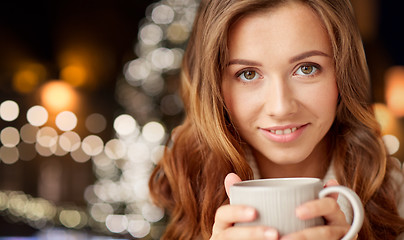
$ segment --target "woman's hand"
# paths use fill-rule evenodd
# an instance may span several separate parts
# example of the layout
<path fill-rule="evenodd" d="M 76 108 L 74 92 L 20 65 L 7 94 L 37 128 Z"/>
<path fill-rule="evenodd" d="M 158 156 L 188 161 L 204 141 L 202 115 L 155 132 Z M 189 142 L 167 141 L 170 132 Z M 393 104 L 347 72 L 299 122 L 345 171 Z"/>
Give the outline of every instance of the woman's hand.
<path fill-rule="evenodd" d="M 320 239 L 318 240 L 328 239 L 326 240 L 340 239 L 346 234 L 350 227 L 350 226 L 347 222 L 344 214 L 337 203 L 338 194 L 333 194 L 328 197 L 323 198 L 308 202 L 299 206 L 296 210 L 296 216 L 300 219 L 304 220 L 311 219 L 317 217 L 324 217 L 327 225 L 312 227 L 314 228 L 308 228 L 298 232 L 287 235 L 281 238 L 281 240 L 313 240 Z M 334 186 L 339 185 L 335 180 L 331 180 L 327 182 L 326 186 Z"/>
<path fill-rule="evenodd" d="M 278 234 L 276 230 L 272 228 L 268 227 L 260 226 L 249 227 L 243 226 L 234 226 L 234 223 L 241 222 L 246 222 L 253 221 L 257 217 L 257 213 L 255 209 L 250 207 L 245 206 L 227 205 L 223 205 L 217 210 L 215 218 L 215 222 L 213 226 L 211 240 L 228 239 L 236 240 L 239 239 L 264 240 L 262 239 L 271 240 L 278 240 Z M 225 188 L 228 196 L 230 187 L 234 184 L 241 181 L 241 180 L 235 173 L 231 173 L 226 176 L 225 181 Z"/>

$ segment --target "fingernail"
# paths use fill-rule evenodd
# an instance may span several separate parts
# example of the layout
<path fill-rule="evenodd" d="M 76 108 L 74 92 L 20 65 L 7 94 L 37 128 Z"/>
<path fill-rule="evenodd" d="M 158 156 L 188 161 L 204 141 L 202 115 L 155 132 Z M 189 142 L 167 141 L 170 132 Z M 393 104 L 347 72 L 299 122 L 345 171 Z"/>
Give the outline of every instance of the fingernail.
<path fill-rule="evenodd" d="M 305 207 L 303 206 L 301 206 L 296 209 L 296 213 L 297 217 L 302 218 L 308 215 L 309 214 L 309 210 Z"/>
<path fill-rule="evenodd" d="M 256 211 L 254 208 L 246 208 L 245 210 L 245 214 L 248 218 L 252 218 L 255 217 Z"/>
<path fill-rule="evenodd" d="M 269 240 L 278 239 L 278 232 L 274 229 L 271 228 L 266 230 L 265 231 L 264 233 L 265 239 Z"/>

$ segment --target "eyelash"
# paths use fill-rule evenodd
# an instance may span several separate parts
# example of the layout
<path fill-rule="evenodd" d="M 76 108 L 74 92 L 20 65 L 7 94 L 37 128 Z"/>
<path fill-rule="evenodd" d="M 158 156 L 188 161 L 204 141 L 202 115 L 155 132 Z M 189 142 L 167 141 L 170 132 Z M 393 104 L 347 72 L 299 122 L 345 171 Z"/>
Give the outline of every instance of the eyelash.
<path fill-rule="evenodd" d="M 237 72 L 235 75 L 238 79 L 239 80 L 244 83 L 249 83 L 254 81 L 260 78 L 262 78 L 262 76 L 257 70 L 253 69 L 250 69 L 246 68 L 248 69 L 243 69 Z M 254 72 L 257 76 L 256 78 L 251 80 L 247 80 L 241 79 L 242 74 L 246 73 L 247 72 Z"/>
<path fill-rule="evenodd" d="M 321 70 L 321 66 L 315 63 L 301 63 L 293 73 L 293 75 L 295 75 L 307 77 L 312 77 L 318 74 Z M 312 70 L 315 71 L 309 74 L 297 74 L 298 71 L 301 70 L 302 67 L 311 67 L 316 68 Z"/>
<path fill-rule="evenodd" d="M 315 63 L 309 63 L 303 63 L 297 66 L 296 70 L 293 73 L 293 75 L 301 76 L 306 77 L 312 77 L 318 74 L 322 69 L 320 65 Z M 249 83 L 254 81 L 259 78 L 262 78 L 262 75 L 256 71 L 258 70 L 246 68 L 248 69 L 243 69 L 237 72 L 235 75 L 238 79 L 239 80 L 244 83 Z M 247 72 L 254 72 L 258 75 L 257 78 L 251 80 L 247 80 L 241 79 L 242 74 L 246 73 Z M 296 72 L 300 70 L 303 67 L 311 67 L 316 68 L 312 70 L 315 72 L 308 74 L 297 74 Z"/>

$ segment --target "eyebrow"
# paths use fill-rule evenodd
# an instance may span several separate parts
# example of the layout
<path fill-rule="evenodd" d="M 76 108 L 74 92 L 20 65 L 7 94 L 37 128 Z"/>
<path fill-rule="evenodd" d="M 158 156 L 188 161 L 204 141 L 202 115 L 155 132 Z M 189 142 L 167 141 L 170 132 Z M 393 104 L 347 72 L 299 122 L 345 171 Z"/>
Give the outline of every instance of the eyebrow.
<path fill-rule="evenodd" d="M 312 50 L 312 51 L 305 52 L 293 57 L 288 61 L 291 63 L 293 63 L 304 59 L 307 58 L 314 56 L 322 56 L 332 58 L 329 55 L 321 51 L 316 50 Z"/>
<path fill-rule="evenodd" d="M 316 50 L 312 50 L 312 51 L 305 52 L 300 54 L 293 57 L 288 61 L 291 63 L 295 62 L 314 56 L 322 56 L 332 58 L 329 55 L 321 51 Z M 227 65 L 227 66 L 234 65 L 239 65 L 258 66 L 262 66 L 262 64 L 258 62 L 252 60 L 240 59 L 233 59 L 232 61 L 231 59 Z"/>
<path fill-rule="evenodd" d="M 258 66 L 262 66 L 262 64 L 258 62 L 250 60 L 240 59 L 234 59 L 228 62 L 227 66 L 232 65 L 241 65 Z"/>

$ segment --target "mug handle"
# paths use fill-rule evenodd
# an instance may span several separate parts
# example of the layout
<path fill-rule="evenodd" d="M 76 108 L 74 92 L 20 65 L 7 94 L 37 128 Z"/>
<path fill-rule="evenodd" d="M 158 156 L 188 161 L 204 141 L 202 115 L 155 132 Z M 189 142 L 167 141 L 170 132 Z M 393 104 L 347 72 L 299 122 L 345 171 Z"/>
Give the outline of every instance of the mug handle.
<path fill-rule="evenodd" d="M 356 235 L 360 230 L 362 226 L 364 219 L 364 209 L 360 199 L 356 193 L 350 189 L 346 187 L 342 186 L 331 186 L 323 189 L 319 192 L 319 198 L 323 198 L 332 193 L 338 193 L 343 195 L 347 198 L 351 205 L 353 210 L 354 215 L 353 220 L 351 227 L 347 233 L 341 240 L 349 240 L 354 239 Z"/>

